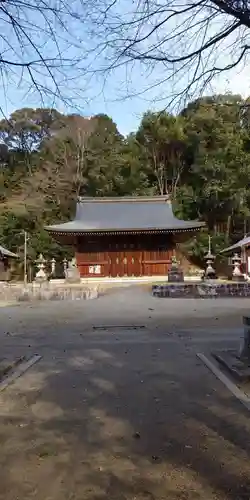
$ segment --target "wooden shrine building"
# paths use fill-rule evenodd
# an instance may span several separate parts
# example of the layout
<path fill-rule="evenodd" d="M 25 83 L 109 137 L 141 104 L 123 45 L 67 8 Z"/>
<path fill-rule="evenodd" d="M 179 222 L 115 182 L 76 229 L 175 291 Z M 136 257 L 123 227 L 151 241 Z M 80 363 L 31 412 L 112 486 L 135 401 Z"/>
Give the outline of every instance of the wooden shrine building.
<path fill-rule="evenodd" d="M 79 198 L 76 209 L 76 215 L 73 221 L 45 227 L 45 229 L 62 244 L 74 245 L 76 261 L 81 277 L 98 277 L 153 276 L 166 275 L 171 264 L 171 258 L 176 249 L 178 243 L 189 237 L 191 232 L 196 231 L 204 226 L 204 222 L 179 220 L 173 214 L 171 202 L 167 196 L 153 197 Z"/>
<path fill-rule="evenodd" d="M 17 258 L 18 256 L 14 253 L 12 252 L 0 245 L 0 281 L 6 281 L 9 279 L 10 269 L 10 263 L 13 258 Z"/>

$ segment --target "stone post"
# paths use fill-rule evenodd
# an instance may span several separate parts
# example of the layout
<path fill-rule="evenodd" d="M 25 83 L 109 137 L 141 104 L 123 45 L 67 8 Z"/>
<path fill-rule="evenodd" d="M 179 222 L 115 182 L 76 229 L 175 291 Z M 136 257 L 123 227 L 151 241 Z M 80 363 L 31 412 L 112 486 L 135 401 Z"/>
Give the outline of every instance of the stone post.
<path fill-rule="evenodd" d="M 56 266 L 56 262 L 55 258 L 52 258 L 51 261 L 51 274 L 52 276 L 55 275 Z"/>
<path fill-rule="evenodd" d="M 68 264 L 68 262 L 66 258 L 64 258 L 63 261 L 63 268 L 64 276 L 66 277 L 67 270 Z"/>
<path fill-rule="evenodd" d="M 240 359 L 243 360 L 249 360 L 250 362 L 250 317 L 243 317 L 244 333 L 240 347 L 239 354 Z"/>

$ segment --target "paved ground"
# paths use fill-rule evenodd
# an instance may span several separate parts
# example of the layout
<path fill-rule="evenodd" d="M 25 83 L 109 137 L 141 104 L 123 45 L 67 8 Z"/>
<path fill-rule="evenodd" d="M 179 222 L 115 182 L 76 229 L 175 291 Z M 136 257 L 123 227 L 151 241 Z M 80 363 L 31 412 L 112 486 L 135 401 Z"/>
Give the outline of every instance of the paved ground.
<path fill-rule="evenodd" d="M 14 354 L 41 354 L 43 359 L 0 396 L 0 498 L 6 500 L 143 500 L 250 499 L 250 493 L 250 415 L 196 358 L 195 352 L 208 352 L 213 348 L 238 345 L 242 316 L 249 311 L 249 299 L 200 300 L 160 299 L 151 297 L 145 288 L 129 288 L 113 292 L 95 301 L 68 303 L 41 303 L 34 307 L 28 305 L 0 308 L 0 332 L 2 355 L 7 356 Z M 145 325 L 144 330 L 116 329 L 117 325 Z M 113 325 L 110 330 L 94 330 L 92 326 Z"/>

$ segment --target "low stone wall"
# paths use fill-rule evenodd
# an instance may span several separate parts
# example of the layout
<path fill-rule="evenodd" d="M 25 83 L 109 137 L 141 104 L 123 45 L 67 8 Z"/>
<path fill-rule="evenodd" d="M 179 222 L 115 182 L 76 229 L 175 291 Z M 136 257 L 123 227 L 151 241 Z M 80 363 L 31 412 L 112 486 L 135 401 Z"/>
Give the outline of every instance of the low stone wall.
<path fill-rule="evenodd" d="M 63 285 L 57 286 L 50 282 L 47 282 L 41 285 L 33 284 L 28 284 L 25 288 L 23 284 L 4 283 L 0 283 L 0 301 L 5 302 L 11 302 L 47 300 L 85 300 L 94 299 L 99 296 L 99 291 L 98 287 L 88 287 L 81 285 L 76 286 L 72 285 Z"/>
<path fill-rule="evenodd" d="M 152 290 L 152 296 L 166 298 L 212 298 L 245 297 L 250 297 L 250 283 L 240 282 L 230 282 L 225 283 L 219 282 L 192 282 L 158 285 L 153 285 Z"/>

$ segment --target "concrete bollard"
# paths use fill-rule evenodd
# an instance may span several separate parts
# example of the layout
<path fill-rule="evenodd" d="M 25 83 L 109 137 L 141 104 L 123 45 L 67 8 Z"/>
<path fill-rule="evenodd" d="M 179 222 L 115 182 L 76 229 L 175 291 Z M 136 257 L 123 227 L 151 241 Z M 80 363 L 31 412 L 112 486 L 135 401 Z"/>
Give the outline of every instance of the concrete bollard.
<path fill-rule="evenodd" d="M 241 338 L 241 343 L 239 353 L 239 357 L 242 359 L 247 360 L 247 358 L 250 362 L 250 317 L 243 317 L 244 333 L 244 335 L 242 339 Z"/>

